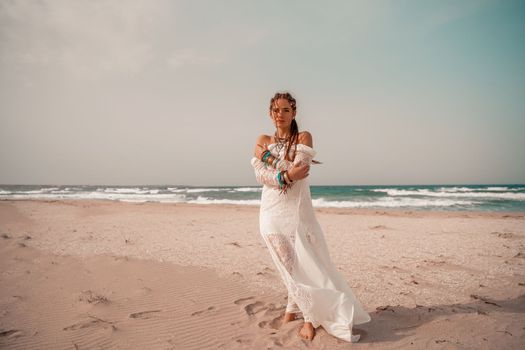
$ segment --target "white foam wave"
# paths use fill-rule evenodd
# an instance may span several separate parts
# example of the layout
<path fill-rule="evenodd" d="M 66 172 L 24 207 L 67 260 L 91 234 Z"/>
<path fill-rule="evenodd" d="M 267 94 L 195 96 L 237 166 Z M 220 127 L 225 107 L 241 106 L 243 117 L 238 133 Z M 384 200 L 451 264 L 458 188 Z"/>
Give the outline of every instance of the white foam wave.
<path fill-rule="evenodd" d="M 430 200 L 411 198 L 388 198 L 389 197 L 374 201 L 328 201 L 323 198 L 313 199 L 312 202 L 314 207 L 328 207 L 351 208 L 389 207 L 391 208 L 408 207 L 440 207 L 463 206 L 475 204 L 473 201 L 441 199 L 435 200 Z"/>
<path fill-rule="evenodd" d="M 470 192 L 474 191 L 474 189 L 465 187 L 442 187 L 437 190 L 444 192 Z"/>
<path fill-rule="evenodd" d="M 234 188 L 233 191 L 238 192 L 260 192 L 262 191 L 262 187 L 242 187 L 240 188 Z"/>
<path fill-rule="evenodd" d="M 177 193 L 186 192 L 186 190 L 184 189 L 176 188 L 172 187 L 168 187 L 167 190 L 171 192 Z"/>
<path fill-rule="evenodd" d="M 193 193 L 212 192 L 216 192 L 230 190 L 227 188 L 186 188 L 168 187 L 167 190 L 168 190 L 175 193 Z"/>
<path fill-rule="evenodd" d="M 211 192 L 217 192 L 226 190 L 227 189 L 211 188 L 190 188 L 186 189 L 187 194 L 188 193 L 194 193 Z"/>
<path fill-rule="evenodd" d="M 73 193 L 70 191 L 65 189 L 63 190 L 57 190 L 50 192 L 54 194 L 67 193 Z"/>
<path fill-rule="evenodd" d="M 260 205 L 260 200 L 256 199 L 252 200 L 241 200 L 219 199 L 213 199 L 205 197 L 200 196 L 196 199 L 186 201 L 189 203 L 202 204 L 227 204 L 248 205 Z"/>
<path fill-rule="evenodd" d="M 35 190 L 23 191 L 23 193 L 33 194 L 46 193 L 57 190 L 59 190 L 60 189 L 56 187 L 53 187 L 49 188 L 42 188 L 39 190 Z"/>
<path fill-rule="evenodd" d="M 486 187 L 477 187 L 473 188 L 461 187 L 442 187 L 438 189 L 439 191 L 446 192 L 473 192 L 494 191 L 500 191 L 498 192 L 506 191 L 519 191 L 524 189 L 522 188 L 509 188 L 506 186 L 490 186 Z"/>
<path fill-rule="evenodd" d="M 149 193 L 149 190 L 146 190 L 138 188 L 107 188 L 103 189 L 98 189 L 96 190 L 101 192 L 108 193 L 114 193 L 121 194 L 119 193 L 128 194 L 144 194 Z"/>
<path fill-rule="evenodd" d="M 474 198 L 489 198 L 496 199 L 519 200 L 525 200 L 525 193 L 516 193 L 506 192 L 502 193 L 488 192 L 458 192 L 454 193 L 448 192 L 437 192 L 431 191 L 427 189 L 411 190 L 395 189 L 378 189 L 372 191 L 379 192 L 384 192 L 391 196 L 417 196 L 440 197 L 451 197 Z"/>
<path fill-rule="evenodd" d="M 144 202 L 150 201 L 157 202 L 185 202 L 187 197 L 183 194 L 143 194 L 121 193 L 107 193 L 95 191 L 96 192 L 71 193 L 67 194 L 65 193 L 61 194 L 47 193 L 21 194 L 17 194 L 2 196 L 2 198 L 9 199 L 40 199 L 44 200 L 59 199 L 84 199 L 107 200 L 129 201 Z"/>

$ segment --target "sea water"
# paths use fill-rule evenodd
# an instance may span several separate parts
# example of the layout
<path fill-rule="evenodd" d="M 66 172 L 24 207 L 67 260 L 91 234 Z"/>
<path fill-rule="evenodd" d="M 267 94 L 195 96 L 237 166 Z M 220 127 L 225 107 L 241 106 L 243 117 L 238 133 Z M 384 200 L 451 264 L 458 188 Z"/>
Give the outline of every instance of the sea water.
<path fill-rule="evenodd" d="M 415 210 L 487 211 L 525 211 L 525 185 L 508 184 L 510 185 L 494 184 L 496 185 L 446 185 L 336 186 L 311 186 L 312 199 L 314 207 L 363 208 L 372 208 L 376 209 L 395 208 Z M 87 186 L 83 185 L 73 186 L 27 185 L 0 185 L 0 199 L 37 199 L 49 200 L 72 199 L 93 199 L 138 202 L 158 202 L 181 203 L 216 204 L 260 205 L 261 186 L 207 186 L 203 187 L 166 185 L 162 186 Z"/>

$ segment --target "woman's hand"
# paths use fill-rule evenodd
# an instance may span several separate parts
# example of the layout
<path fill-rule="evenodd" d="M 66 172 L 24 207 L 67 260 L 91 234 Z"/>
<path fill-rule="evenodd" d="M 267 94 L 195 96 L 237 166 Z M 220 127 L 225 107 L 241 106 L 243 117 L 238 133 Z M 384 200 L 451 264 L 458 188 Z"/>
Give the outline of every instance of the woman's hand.
<path fill-rule="evenodd" d="M 310 165 L 306 164 L 294 164 L 292 168 L 287 171 L 288 173 L 288 177 L 293 181 L 300 180 L 306 178 L 309 174 Z"/>

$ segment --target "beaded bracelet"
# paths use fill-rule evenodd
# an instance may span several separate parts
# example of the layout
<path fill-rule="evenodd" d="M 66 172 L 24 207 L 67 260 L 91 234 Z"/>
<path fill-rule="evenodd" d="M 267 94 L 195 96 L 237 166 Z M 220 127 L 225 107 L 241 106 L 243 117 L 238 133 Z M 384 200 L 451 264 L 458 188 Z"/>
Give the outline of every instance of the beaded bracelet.
<path fill-rule="evenodd" d="M 261 158 L 262 162 L 266 163 L 267 158 L 271 155 L 270 150 L 269 152 L 268 150 L 264 152 Z"/>
<path fill-rule="evenodd" d="M 277 176 L 278 176 L 280 192 L 280 194 L 286 194 L 288 189 L 291 187 L 291 184 L 284 182 L 283 181 L 283 177 L 285 180 L 286 176 L 286 171 L 280 171 Z"/>

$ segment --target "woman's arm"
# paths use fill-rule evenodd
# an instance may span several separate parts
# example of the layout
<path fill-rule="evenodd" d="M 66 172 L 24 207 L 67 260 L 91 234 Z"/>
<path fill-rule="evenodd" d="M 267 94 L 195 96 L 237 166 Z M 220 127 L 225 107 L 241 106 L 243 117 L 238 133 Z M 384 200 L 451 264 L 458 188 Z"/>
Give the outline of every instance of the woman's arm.
<path fill-rule="evenodd" d="M 293 164 L 296 165 L 310 165 L 315 153 L 313 149 L 313 140 L 312 135 L 307 131 L 305 131 L 300 134 L 298 139 L 298 143 L 308 146 L 311 150 L 304 149 L 300 151 L 297 151 Z"/>
<path fill-rule="evenodd" d="M 310 165 L 313 156 L 304 153 L 299 150 L 296 154 L 293 162 L 286 159 L 282 159 L 276 162 L 275 166 L 269 166 L 270 168 L 274 168 L 281 171 L 289 170 L 295 165 L 300 164 L 305 164 Z M 303 144 L 313 149 L 313 139 L 311 134 L 307 131 L 304 131 L 299 134 L 298 141 L 299 144 Z M 264 138 L 270 138 L 267 136 L 261 135 L 260 139 L 257 140 L 263 144 L 256 144 L 255 157 L 260 159 L 263 152 L 267 149 L 267 145 L 265 141 L 270 142 Z"/>
<path fill-rule="evenodd" d="M 277 179 L 277 174 L 281 171 L 271 168 L 267 167 L 263 162 L 255 157 L 251 158 L 251 163 L 254 169 L 255 174 L 257 182 L 262 185 L 265 185 L 276 188 L 280 188 L 279 182 Z"/>
<path fill-rule="evenodd" d="M 278 174 L 282 171 L 286 171 L 289 179 L 292 180 L 300 180 L 304 178 L 308 175 L 309 167 L 309 162 L 304 162 L 304 164 L 299 164 L 295 165 L 295 162 L 281 161 L 277 164 L 277 169 L 271 167 L 267 165 L 259 159 L 262 152 L 260 150 L 262 146 L 266 150 L 266 145 L 269 140 L 269 136 L 261 135 L 257 140 L 254 152 L 254 156 L 251 160 L 251 165 L 253 166 L 257 182 L 260 184 L 276 188 L 282 188 L 279 183 Z M 296 161 L 303 159 L 299 154 L 303 152 L 298 152 Z"/>
<path fill-rule="evenodd" d="M 261 161 L 260 158 L 270 140 L 270 137 L 266 135 L 260 135 L 257 139 L 255 146 L 253 159 L 252 157 L 251 161 L 251 165 L 253 166 L 257 182 L 262 185 L 265 185 L 276 188 L 280 188 L 280 185 L 277 176 L 280 170 L 271 168 Z"/>

